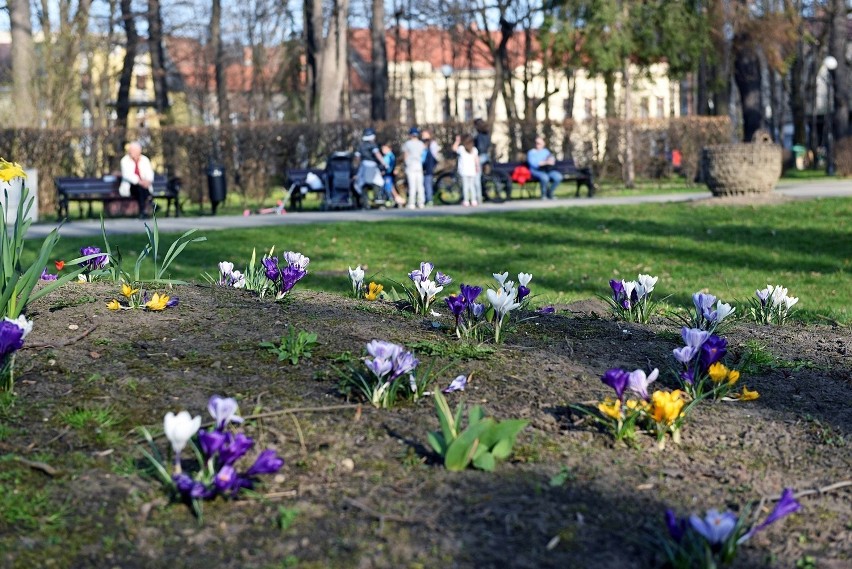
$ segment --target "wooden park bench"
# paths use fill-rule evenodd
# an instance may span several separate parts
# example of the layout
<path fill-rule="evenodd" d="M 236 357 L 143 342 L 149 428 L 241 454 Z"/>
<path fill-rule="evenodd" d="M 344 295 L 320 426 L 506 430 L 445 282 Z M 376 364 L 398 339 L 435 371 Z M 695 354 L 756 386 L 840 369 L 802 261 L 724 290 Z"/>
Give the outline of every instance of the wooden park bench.
<path fill-rule="evenodd" d="M 88 217 L 93 217 L 92 203 L 101 201 L 105 215 L 127 215 L 134 214 L 125 205 L 138 203 L 136 197 L 132 196 L 126 197 L 119 194 L 118 190 L 121 180 L 120 176 L 105 176 L 100 178 L 58 177 L 54 179 L 58 194 L 57 211 L 59 220 L 69 219 L 69 202 L 77 202 L 81 219 L 83 215 L 83 204 L 88 203 Z M 166 176 L 157 174 L 154 179 L 150 197 L 154 200 L 162 199 L 166 200 L 166 217 L 174 204 L 175 217 L 179 217 L 181 211 L 179 198 L 180 188 L 180 178 L 167 179 Z"/>
<path fill-rule="evenodd" d="M 285 200 L 289 199 L 291 209 L 301 210 L 304 197 L 313 192 L 325 194 L 325 170 L 313 168 L 303 168 L 299 169 L 290 169 L 286 171 L 285 180 L 286 193 Z M 307 178 L 309 173 L 316 175 L 322 183 L 322 187 L 314 186 L 308 183 Z"/>
<path fill-rule="evenodd" d="M 558 171 L 563 177 L 563 181 L 576 181 L 576 196 L 580 197 L 580 186 L 585 184 L 589 197 L 593 197 L 595 190 L 592 171 L 588 168 L 578 168 L 572 159 L 557 161 L 552 169 Z M 507 199 L 511 198 L 511 193 L 513 186 L 513 175 L 519 166 L 530 167 L 524 162 L 510 162 L 506 163 L 492 163 L 492 172 L 503 179 Z M 534 178 L 518 186 L 531 198 L 534 194 L 534 188 L 538 185 L 538 181 Z"/>

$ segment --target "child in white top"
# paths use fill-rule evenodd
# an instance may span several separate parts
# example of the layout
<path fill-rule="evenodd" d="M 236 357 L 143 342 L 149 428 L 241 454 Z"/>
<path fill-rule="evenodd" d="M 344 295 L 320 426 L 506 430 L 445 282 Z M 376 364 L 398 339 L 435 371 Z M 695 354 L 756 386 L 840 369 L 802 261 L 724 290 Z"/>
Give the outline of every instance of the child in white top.
<path fill-rule="evenodd" d="M 458 172 L 462 180 L 463 198 L 462 206 L 478 206 L 482 198 L 478 194 L 476 180 L 480 173 L 480 165 L 478 151 L 474 145 L 473 137 L 466 135 L 463 137 L 457 136 L 452 148 L 458 155 Z"/>

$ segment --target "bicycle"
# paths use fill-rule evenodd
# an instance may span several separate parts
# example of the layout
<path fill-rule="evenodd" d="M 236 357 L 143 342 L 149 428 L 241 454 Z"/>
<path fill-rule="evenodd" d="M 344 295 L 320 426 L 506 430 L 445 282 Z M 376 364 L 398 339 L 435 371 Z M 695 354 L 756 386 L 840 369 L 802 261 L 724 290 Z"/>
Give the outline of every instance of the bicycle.
<path fill-rule="evenodd" d="M 457 205 L 463 201 L 462 182 L 457 170 L 455 168 L 450 171 L 445 171 L 440 174 L 436 174 L 434 185 L 434 195 L 436 200 L 447 205 Z M 489 171 L 483 171 L 480 177 L 483 201 L 500 203 L 510 198 L 511 183 L 507 176 L 500 172 L 491 171 L 489 166 Z"/>

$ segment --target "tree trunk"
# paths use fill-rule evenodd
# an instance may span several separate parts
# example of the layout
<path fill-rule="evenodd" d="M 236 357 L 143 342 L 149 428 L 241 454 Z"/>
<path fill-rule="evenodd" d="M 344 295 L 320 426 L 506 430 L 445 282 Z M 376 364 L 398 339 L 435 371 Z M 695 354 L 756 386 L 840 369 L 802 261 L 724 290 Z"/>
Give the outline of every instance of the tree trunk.
<path fill-rule="evenodd" d="M 793 144 L 802 145 L 807 145 L 806 120 L 805 70 L 804 47 L 803 35 L 800 33 L 799 38 L 797 42 L 796 55 L 792 63 L 790 73 L 790 102 L 793 126 Z M 801 33 L 802 28 L 800 24 L 800 31 Z"/>
<path fill-rule="evenodd" d="M 835 141 L 851 134 L 849 127 L 849 105 L 850 95 L 849 66 L 846 61 L 847 33 L 847 12 L 845 0 L 833 0 L 832 5 L 833 10 L 829 43 L 829 53 L 837 59 L 837 69 L 832 74 L 834 93 L 834 114 L 833 118 Z"/>
<path fill-rule="evenodd" d="M 163 26 L 160 0 L 148 0 L 148 24 L 149 36 L 148 40 L 152 71 L 152 79 L 155 96 L 155 107 L 158 114 L 161 126 L 169 123 L 169 112 L 170 108 L 168 96 L 167 73 L 165 67 L 165 52 L 163 44 Z"/>
<path fill-rule="evenodd" d="M 387 121 L 388 64 L 385 31 L 385 13 L 383 0 L 372 0 L 371 31 L 372 46 L 371 51 L 372 58 L 371 71 L 371 120 L 376 121 Z"/>
<path fill-rule="evenodd" d="M 633 116 L 632 87 L 632 78 L 629 59 L 626 57 L 623 61 L 622 76 L 622 82 L 624 102 L 624 116 L 623 120 L 624 130 L 624 141 L 625 147 L 624 156 L 624 160 L 622 168 L 622 177 L 625 184 L 626 188 L 631 189 L 635 187 L 635 169 L 633 149 L 633 131 L 632 122 Z"/>
<path fill-rule="evenodd" d="M 220 128 L 226 128 L 230 123 L 230 113 L 227 92 L 227 82 L 225 74 L 225 63 L 224 48 L 221 33 L 221 0 L 212 0 L 210 32 L 210 48 L 214 56 L 214 75 L 216 86 L 218 113 Z"/>
<path fill-rule="evenodd" d="M 313 123 L 318 117 L 319 87 L 321 74 L 320 70 L 323 49 L 322 0 L 304 0 L 304 25 L 306 57 L 306 82 L 305 105 L 308 121 Z"/>
<path fill-rule="evenodd" d="M 759 57 L 751 39 L 747 37 L 740 37 L 738 42 L 735 38 L 734 45 L 738 46 L 734 61 L 734 67 L 735 79 L 740 95 L 743 119 L 743 138 L 744 142 L 750 142 L 755 132 L 763 127 L 763 118 L 761 92 L 761 67 Z"/>
<path fill-rule="evenodd" d="M 343 106 L 345 85 L 347 77 L 348 19 L 349 0 L 335 0 L 333 7 L 328 29 L 328 35 L 325 39 L 321 59 L 319 81 L 319 121 L 323 123 L 338 121 L 345 117 Z"/>
<path fill-rule="evenodd" d="M 13 93 L 12 98 L 14 110 L 14 126 L 18 128 L 28 128 L 37 126 L 36 121 L 36 116 L 34 88 L 35 53 L 32 33 L 31 14 L 29 0 L 9 0 L 8 6 L 11 24 L 12 64 Z"/>
<path fill-rule="evenodd" d="M 139 37 L 137 33 L 132 6 L 132 0 L 121 0 L 120 4 L 122 21 L 122 25 L 125 31 L 125 42 L 126 40 L 124 59 L 119 82 L 119 88 L 116 100 L 116 127 L 124 131 L 128 129 L 128 119 L 130 108 L 130 91 Z M 123 154 L 123 140 L 117 140 L 116 152 L 117 156 Z"/>

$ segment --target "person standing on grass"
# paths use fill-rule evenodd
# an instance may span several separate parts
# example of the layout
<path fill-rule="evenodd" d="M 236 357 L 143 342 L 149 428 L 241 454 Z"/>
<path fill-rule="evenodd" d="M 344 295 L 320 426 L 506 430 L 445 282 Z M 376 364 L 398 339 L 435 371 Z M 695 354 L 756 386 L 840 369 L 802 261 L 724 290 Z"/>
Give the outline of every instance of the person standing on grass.
<path fill-rule="evenodd" d="M 427 206 L 433 206 L 433 178 L 435 169 L 440 159 L 440 148 L 436 141 L 432 139 L 430 131 L 424 129 L 421 134 L 421 139 L 424 144 L 425 148 L 423 155 L 423 174 L 424 184 L 425 202 Z"/>
<path fill-rule="evenodd" d="M 476 194 L 481 197 L 482 193 L 482 173 L 490 170 L 490 159 L 491 137 L 487 122 L 481 118 L 476 118 L 473 123 L 474 127 L 473 142 L 478 153 L 479 169 L 480 175 L 477 176 L 475 181 L 476 187 Z"/>
<path fill-rule="evenodd" d="M 554 156 L 550 150 L 546 148 L 544 139 L 540 136 L 535 138 L 535 147 L 527 152 L 527 160 L 532 176 L 539 181 L 541 188 L 541 200 L 550 200 L 555 199 L 554 194 L 556 189 L 562 180 L 562 175 L 554 169 L 556 161 Z"/>
<path fill-rule="evenodd" d="M 148 157 L 142 154 L 142 145 L 137 141 L 128 143 L 127 154 L 120 160 L 121 176 L 122 180 L 119 186 L 119 194 L 124 197 L 136 197 L 139 208 L 139 219 L 146 218 L 147 207 L 154 179 L 154 172 Z"/>
<path fill-rule="evenodd" d="M 481 169 L 478 152 L 475 146 L 473 137 L 468 134 L 463 137 L 457 135 L 452 148 L 458 155 L 458 172 L 462 180 L 463 200 L 462 204 L 464 207 L 473 206 L 478 206 L 481 196 L 478 191 L 476 180 L 480 175 Z"/>
<path fill-rule="evenodd" d="M 384 185 L 384 158 L 376 143 L 376 134 L 374 128 L 366 128 L 354 155 L 359 162 L 354 185 L 356 196 L 362 207 L 368 204 L 368 197 L 364 192 L 364 187 L 369 184 L 383 191 Z"/>
<path fill-rule="evenodd" d="M 419 139 L 420 133 L 418 127 L 412 127 L 409 131 L 409 138 L 404 144 L 402 148 L 404 160 L 406 177 L 408 186 L 408 200 L 407 207 L 410 209 L 419 208 L 423 208 L 425 204 L 425 196 L 422 159 L 425 148 L 424 143 Z"/>

